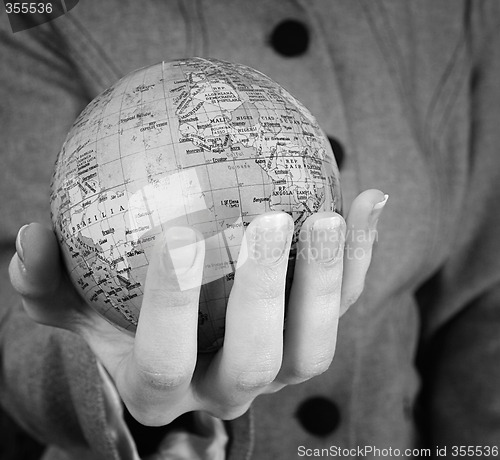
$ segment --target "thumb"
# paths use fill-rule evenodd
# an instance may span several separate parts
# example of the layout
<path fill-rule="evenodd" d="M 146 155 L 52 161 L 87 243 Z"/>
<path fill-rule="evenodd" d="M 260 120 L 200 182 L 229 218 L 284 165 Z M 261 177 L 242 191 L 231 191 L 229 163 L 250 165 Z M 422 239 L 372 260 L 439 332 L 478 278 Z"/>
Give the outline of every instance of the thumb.
<path fill-rule="evenodd" d="M 13 286 L 21 296 L 24 307 L 29 317 L 40 323 L 70 329 L 69 322 L 70 311 L 67 304 L 76 305 L 80 300 L 67 279 L 63 278 L 63 270 L 56 235 L 48 228 L 36 222 L 22 227 L 18 233 L 16 241 L 16 252 L 11 261 L 9 268 L 10 279 Z"/>
<path fill-rule="evenodd" d="M 54 293 L 60 282 L 61 270 L 60 266 L 59 253 L 56 237 L 51 230 L 37 223 L 33 223 L 24 226 L 19 230 L 16 241 L 16 252 L 10 264 L 9 271 L 11 282 L 18 293 L 27 298 L 36 298 L 45 297 Z"/>

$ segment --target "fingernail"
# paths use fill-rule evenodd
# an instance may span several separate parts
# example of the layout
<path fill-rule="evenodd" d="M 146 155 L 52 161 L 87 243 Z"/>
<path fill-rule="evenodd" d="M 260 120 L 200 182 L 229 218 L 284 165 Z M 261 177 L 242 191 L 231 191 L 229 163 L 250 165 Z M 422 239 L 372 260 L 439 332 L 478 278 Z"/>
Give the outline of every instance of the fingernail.
<path fill-rule="evenodd" d="M 341 245 L 341 233 L 342 219 L 338 216 L 330 216 L 332 217 L 321 218 L 314 222 L 310 237 L 310 253 L 313 260 L 320 263 L 327 263 L 336 259 L 339 253 Z"/>
<path fill-rule="evenodd" d="M 188 227 L 171 227 L 166 231 L 165 238 L 167 247 L 174 270 L 177 275 L 182 275 L 188 271 L 193 265 L 196 259 L 197 251 L 197 235 L 195 231 Z"/>
<path fill-rule="evenodd" d="M 22 226 L 18 232 L 16 239 L 16 251 L 19 258 L 24 265 L 24 258 L 23 245 L 22 247 L 23 241 L 23 235 L 29 224 L 26 224 Z"/>
<path fill-rule="evenodd" d="M 370 230 L 374 230 L 376 229 L 379 218 L 386 204 L 389 197 L 389 195 L 385 193 L 383 200 L 382 200 L 374 205 L 368 219 L 368 223 L 369 227 Z"/>
<path fill-rule="evenodd" d="M 288 215 L 284 213 L 278 213 L 260 217 L 253 235 L 252 254 L 254 259 L 263 264 L 269 265 L 276 263 L 282 259 L 289 244 L 293 227 L 293 223 Z"/>

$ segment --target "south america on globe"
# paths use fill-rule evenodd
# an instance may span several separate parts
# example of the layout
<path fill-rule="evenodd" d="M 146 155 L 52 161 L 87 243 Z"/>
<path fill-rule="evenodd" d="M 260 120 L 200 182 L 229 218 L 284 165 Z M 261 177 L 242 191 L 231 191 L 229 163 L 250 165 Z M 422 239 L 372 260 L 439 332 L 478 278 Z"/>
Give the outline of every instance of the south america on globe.
<path fill-rule="evenodd" d="M 118 328 L 134 333 L 138 322 L 148 266 L 157 240 L 172 226 L 191 226 L 203 235 L 206 250 L 199 308 L 198 351 L 215 351 L 223 342 L 226 305 L 234 279 L 239 251 L 245 228 L 256 216 L 269 211 L 283 211 L 291 215 L 295 223 L 294 244 L 301 226 L 308 216 L 318 211 L 339 211 L 341 200 L 338 169 L 328 140 L 309 111 L 283 88 L 260 72 L 243 65 L 213 59 L 190 58 L 153 65 L 130 73 L 99 95 L 86 107 L 73 124 L 56 161 L 51 188 L 51 217 L 69 275 L 76 288 L 88 304 Z"/>

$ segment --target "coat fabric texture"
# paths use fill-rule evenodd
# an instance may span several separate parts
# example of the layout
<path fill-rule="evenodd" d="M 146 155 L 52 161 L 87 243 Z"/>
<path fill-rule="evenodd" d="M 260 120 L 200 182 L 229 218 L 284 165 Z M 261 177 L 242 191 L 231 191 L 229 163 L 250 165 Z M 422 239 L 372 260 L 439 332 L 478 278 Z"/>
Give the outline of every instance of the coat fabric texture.
<path fill-rule="evenodd" d="M 49 224 L 49 186 L 54 160 L 74 119 L 94 97 L 128 72 L 140 67 L 189 56 L 212 57 L 246 64 L 273 78 L 307 106 L 344 155 L 340 170 L 345 214 L 355 195 L 368 188 L 378 188 L 391 196 L 378 226 L 378 236 L 363 295 L 340 320 L 336 357 L 330 369 L 321 376 L 273 394 L 258 397 L 247 414 L 233 421 L 208 420 L 204 434 L 182 440 L 182 431 L 166 434 L 162 441 L 191 447 L 201 440 L 201 459 L 217 436 L 228 459 L 289 459 L 307 455 L 306 449 L 351 449 L 344 458 L 380 458 L 376 451 L 360 453 L 359 448 L 406 449 L 447 447 L 450 459 L 453 446 L 494 446 L 500 444 L 500 187 L 500 3 L 495 1 L 303 0 L 159 1 L 84 0 L 62 17 L 34 28 L 13 34 L 4 11 L 0 13 L 0 97 L 1 155 L 0 403 L 31 435 L 48 446 L 44 459 L 127 459 L 137 454 L 132 423 L 111 420 L 120 411 L 89 347 L 72 333 L 33 323 L 25 314 L 8 281 L 7 269 L 19 227 L 33 220 Z M 277 26 L 285 21 L 299 23 L 306 36 L 299 50 L 288 52 L 276 37 Z"/>

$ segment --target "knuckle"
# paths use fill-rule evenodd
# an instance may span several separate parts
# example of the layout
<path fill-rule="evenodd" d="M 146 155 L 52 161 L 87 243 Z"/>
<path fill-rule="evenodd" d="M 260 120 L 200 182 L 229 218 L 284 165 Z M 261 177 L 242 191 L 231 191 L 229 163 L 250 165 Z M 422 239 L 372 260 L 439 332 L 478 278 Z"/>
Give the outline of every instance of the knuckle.
<path fill-rule="evenodd" d="M 250 300 L 275 300 L 280 298 L 284 293 L 285 285 L 286 265 L 280 266 L 269 266 L 249 267 L 242 267 L 236 271 L 235 282 L 233 289 L 240 291 L 244 296 Z"/>
<path fill-rule="evenodd" d="M 241 416 L 247 412 L 252 402 L 248 402 L 248 403 L 237 406 L 238 407 L 225 408 L 218 411 L 217 417 L 223 420 L 232 420 L 237 418 Z"/>
<path fill-rule="evenodd" d="M 248 370 L 242 371 L 238 373 L 235 379 L 235 386 L 238 391 L 244 393 L 254 393 L 271 384 L 275 380 L 278 370 L 273 367 L 268 368 L 256 369 L 250 371 Z"/>
<path fill-rule="evenodd" d="M 254 290 L 248 295 L 247 299 L 252 302 L 264 302 L 267 304 L 271 305 L 275 304 L 283 298 L 284 294 L 284 289 L 279 286 L 254 286 Z"/>
<path fill-rule="evenodd" d="M 337 293 L 339 289 L 332 285 L 328 286 L 323 283 L 319 283 L 313 291 L 312 299 L 315 305 L 321 306 L 323 308 L 327 309 L 331 308 L 331 306 L 335 301 Z"/>
<path fill-rule="evenodd" d="M 320 375 L 327 371 L 330 366 L 332 358 L 328 357 L 314 363 L 301 364 L 292 366 L 285 371 L 283 373 L 281 380 L 283 380 L 290 384 L 296 384 L 304 382 Z"/>
<path fill-rule="evenodd" d="M 138 370 L 141 384 L 146 386 L 149 389 L 155 391 L 163 392 L 176 389 L 189 384 L 191 380 L 192 373 L 191 369 L 181 367 L 177 368 L 170 368 L 168 372 L 158 372 L 153 370 L 151 366 L 144 367 L 139 365 Z"/>
<path fill-rule="evenodd" d="M 161 411 L 156 407 L 143 407 L 127 406 L 127 408 L 132 417 L 138 422 L 143 425 L 153 427 L 166 425 L 170 423 L 176 419 L 178 415 L 170 414 L 165 411 Z"/>
<path fill-rule="evenodd" d="M 317 297 L 332 295 L 339 290 L 343 280 L 342 265 L 337 261 L 335 261 L 331 264 L 318 265 L 314 273 L 314 277 L 312 280 L 312 287 L 313 291 Z"/>
<path fill-rule="evenodd" d="M 174 291 L 162 288 L 152 288 L 147 291 L 148 293 L 148 302 L 155 305 L 163 305 L 167 307 L 187 307 L 193 303 L 193 297 L 190 292 L 186 291 Z"/>
<path fill-rule="evenodd" d="M 260 277 L 258 281 L 254 283 L 248 283 L 247 286 L 250 296 L 262 300 L 275 300 L 280 298 L 284 293 L 284 273 L 283 275 L 276 273 L 276 270 L 270 269 L 266 266 L 265 275 Z"/>

